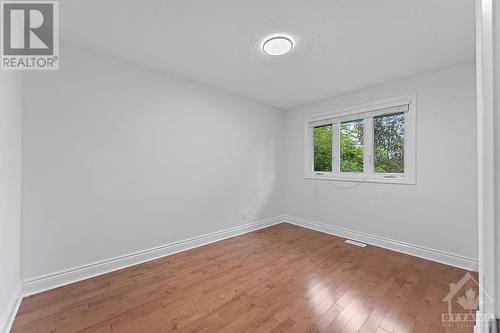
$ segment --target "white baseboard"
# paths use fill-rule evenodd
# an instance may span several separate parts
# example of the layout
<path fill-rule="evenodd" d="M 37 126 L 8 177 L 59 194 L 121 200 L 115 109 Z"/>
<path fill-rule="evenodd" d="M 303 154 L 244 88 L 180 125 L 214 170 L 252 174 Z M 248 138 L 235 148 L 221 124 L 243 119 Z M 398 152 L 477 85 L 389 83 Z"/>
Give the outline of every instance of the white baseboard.
<path fill-rule="evenodd" d="M 23 281 L 21 285 L 23 296 L 28 296 L 100 275 L 173 254 L 208 244 L 285 222 L 322 232 L 392 250 L 457 267 L 477 272 L 477 260 L 419 246 L 347 229 L 305 219 L 289 216 L 278 216 L 247 224 L 180 241 L 141 251 L 65 270 Z"/>
<path fill-rule="evenodd" d="M 1 332 L 9 333 L 10 331 L 16 315 L 18 311 L 22 298 L 21 290 L 21 286 L 19 283 L 13 291 L 9 300 L 4 310 L 1 314 L 0 321 L 0 326 Z"/>
<path fill-rule="evenodd" d="M 278 224 L 283 222 L 283 216 L 278 216 L 272 218 L 261 220 L 251 223 L 211 233 L 145 250 L 73 268 L 57 272 L 28 280 L 22 281 L 22 292 L 24 297 L 83 280 L 152 260 L 222 240 Z"/>
<path fill-rule="evenodd" d="M 292 216 L 285 216 L 284 220 L 289 223 L 310 229 L 361 242 L 403 253 L 433 261 L 461 268 L 472 271 L 477 271 L 477 260 L 437 250 L 393 240 L 382 237 L 364 233 L 322 223 Z"/>

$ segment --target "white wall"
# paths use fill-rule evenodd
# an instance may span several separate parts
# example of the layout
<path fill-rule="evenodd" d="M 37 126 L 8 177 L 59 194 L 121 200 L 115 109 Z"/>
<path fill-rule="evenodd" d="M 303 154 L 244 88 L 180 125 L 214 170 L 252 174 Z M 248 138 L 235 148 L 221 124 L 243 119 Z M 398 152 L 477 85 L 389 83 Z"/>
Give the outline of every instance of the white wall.
<path fill-rule="evenodd" d="M 65 47 L 61 51 L 61 70 L 53 72 L 27 73 L 23 101 L 23 169 L 22 278 L 28 279 L 101 260 L 280 215 L 283 211 L 282 174 L 284 112 L 279 110 L 217 90 L 74 48 Z M 247 212 L 246 220 L 242 219 L 242 212 Z"/>
<path fill-rule="evenodd" d="M 291 110 L 286 113 L 286 140 L 285 213 L 289 215 L 433 249 L 477 260 L 477 225 L 476 136 L 475 101 L 475 78 L 474 63 L 470 62 L 442 70 L 375 86 L 325 101 Z M 304 117 L 308 115 L 409 93 L 417 93 L 417 185 L 405 185 L 325 181 L 304 179 Z"/>
<path fill-rule="evenodd" d="M 19 73 L 3 71 L 0 74 L 0 331 L 3 331 L 19 292 L 20 271 L 19 267 L 20 253 L 20 233 L 21 169 L 21 78 Z"/>

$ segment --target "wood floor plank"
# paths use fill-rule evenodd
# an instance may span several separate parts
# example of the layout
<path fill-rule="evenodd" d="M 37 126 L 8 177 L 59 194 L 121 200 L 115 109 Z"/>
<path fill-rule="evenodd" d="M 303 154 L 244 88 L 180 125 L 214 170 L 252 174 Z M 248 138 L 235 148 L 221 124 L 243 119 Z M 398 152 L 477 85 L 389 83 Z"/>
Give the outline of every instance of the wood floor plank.
<path fill-rule="evenodd" d="M 346 244 L 344 239 L 287 224 L 275 226 L 148 262 L 28 297 L 23 300 L 13 325 L 12 332 L 210 332 L 437 332 L 455 332 L 441 327 L 441 315 L 447 308 L 442 299 L 448 292 L 449 284 L 458 282 L 467 271 L 372 246 L 361 248 Z M 472 328 L 461 328 L 459 332 L 473 332 Z"/>

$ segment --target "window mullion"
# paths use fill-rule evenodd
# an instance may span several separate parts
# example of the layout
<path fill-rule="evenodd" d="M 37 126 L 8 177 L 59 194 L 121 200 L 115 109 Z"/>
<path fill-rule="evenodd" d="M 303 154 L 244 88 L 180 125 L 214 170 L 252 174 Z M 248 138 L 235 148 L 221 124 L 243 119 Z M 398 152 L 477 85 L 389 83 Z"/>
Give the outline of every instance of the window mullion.
<path fill-rule="evenodd" d="M 307 172 L 309 174 L 314 174 L 314 127 L 309 127 L 306 134 L 307 136 L 306 151 L 306 155 L 308 160 L 306 164 Z"/>
<path fill-rule="evenodd" d="M 374 173 L 374 137 L 373 118 L 369 117 L 364 119 L 364 138 L 363 142 L 364 150 L 364 162 L 363 164 L 364 174 L 371 177 Z"/>
<path fill-rule="evenodd" d="M 332 124 L 332 156 L 333 160 L 332 169 L 332 173 L 337 176 L 340 172 L 340 123 L 338 122 Z"/>

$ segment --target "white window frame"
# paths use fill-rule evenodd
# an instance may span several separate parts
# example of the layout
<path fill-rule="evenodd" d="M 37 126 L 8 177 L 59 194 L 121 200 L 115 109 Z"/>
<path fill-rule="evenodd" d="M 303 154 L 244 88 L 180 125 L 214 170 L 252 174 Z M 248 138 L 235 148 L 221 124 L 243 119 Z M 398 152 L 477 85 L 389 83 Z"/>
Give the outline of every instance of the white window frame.
<path fill-rule="evenodd" d="M 379 100 L 347 108 L 339 109 L 324 113 L 307 116 L 305 120 L 305 178 L 310 179 L 380 183 L 405 184 L 416 184 L 416 94 L 412 94 Z M 404 173 L 374 173 L 374 130 L 373 121 L 374 117 L 389 114 L 400 113 L 405 112 L 404 135 Z M 364 119 L 364 153 L 363 172 L 359 173 L 340 172 L 340 122 Z M 322 172 L 314 171 L 314 127 L 322 125 L 332 125 L 332 153 L 333 159 L 332 172 Z"/>

